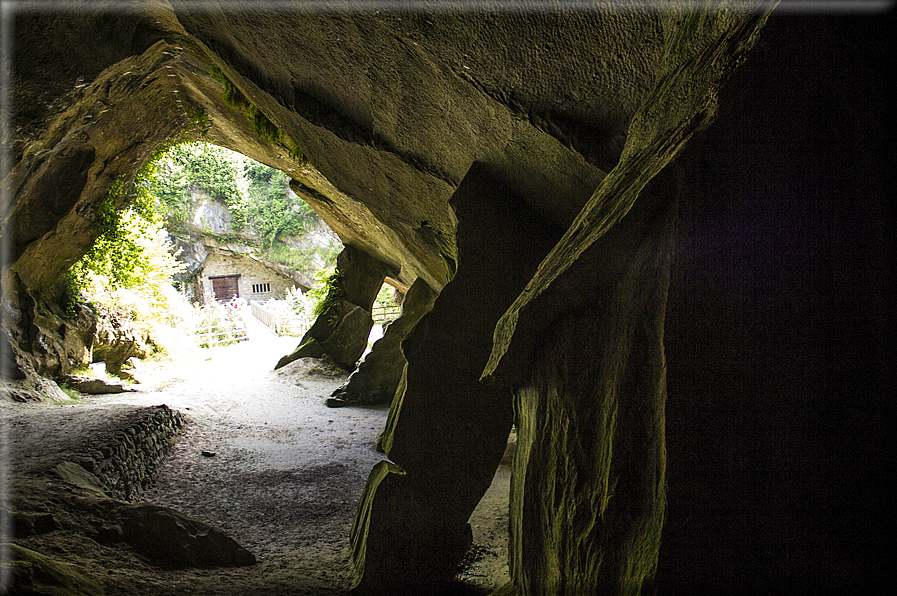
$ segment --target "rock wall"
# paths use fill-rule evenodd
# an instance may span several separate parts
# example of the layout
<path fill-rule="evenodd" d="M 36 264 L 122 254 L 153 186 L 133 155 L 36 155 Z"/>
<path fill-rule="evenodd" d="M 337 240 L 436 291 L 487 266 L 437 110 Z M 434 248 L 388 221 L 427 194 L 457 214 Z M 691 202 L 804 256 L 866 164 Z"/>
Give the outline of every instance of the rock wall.
<path fill-rule="evenodd" d="M 663 336 L 675 202 L 659 207 L 651 219 L 627 219 L 620 227 L 640 227 L 641 239 L 633 245 L 615 244 L 618 251 L 630 250 L 628 270 L 603 282 L 596 300 L 555 320 L 534 358 L 530 378 L 515 390 L 517 437 L 510 505 L 510 565 L 515 589 L 522 594 L 638 594 L 652 586 L 657 568 L 666 499 L 666 449 L 665 445 L 666 371 Z M 590 260 L 597 257 L 597 250 L 580 258 Z"/>
<path fill-rule="evenodd" d="M 458 243 L 462 248 L 458 272 L 401 346 L 408 364 L 403 388 L 394 398 L 389 421 L 380 441 L 392 465 L 373 470 L 352 531 L 353 555 L 357 592 L 374 594 L 389 590 L 397 594 L 423 592 L 449 582 L 470 541 L 469 516 L 485 492 L 504 453 L 513 418 L 512 393 L 510 387 L 482 385 L 478 380 L 492 347 L 492 329 L 506 306 L 524 285 L 562 230 L 546 223 L 480 167 L 474 165 L 452 199 L 458 219 Z"/>
<path fill-rule="evenodd" d="M 877 462 L 886 461 L 883 331 L 886 326 L 884 198 L 892 138 L 883 132 L 887 102 L 879 86 L 893 52 L 865 50 L 865 35 L 884 48 L 883 24 L 822 19 L 818 36 L 782 25 L 754 78 L 728 77 L 756 40 L 762 13 L 662 11 L 486 14 L 194 12 L 174 1 L 150 19 L 137 15 L 103 24 L 89 14 L 22 20 L 16 51 L 17 130 L 3 221 L 16 220 L 8 274 L 33 301 L 6 302 L 10 346 L 35 349 L 34 306 L 96 234 L 96 212 L 116 179 L 127 178 L 157 144 L 178 134 L 201 107 L 212 122 L 207 138 L 289 173 L 293 187 L 347 243 L 384 266 L 402 288 L 422 279 L 440 298 L 402 344 L 408 363 L 382 442 L 392 459 L 373 470 L 352 533 L 358 592 L 399 593 L 447 581 L 468 539 L 465 520 L 494 472 L 516 405 L 521 416 L 521 456 L 515 478 L 513 581 L 505 594 L 569 593 L 581 588 L 623 593 L 650 588 L 654 563 L 670 592 L 751 592 L 765 573 L 767 587 L 818 585 L 860 586 L 878 571 L 874 551 L 880 547 Z M 676 198 L 707 197 L 681 258 L 700 266 L 674 276 L 673 336 L 661 334 L 667 248 L 662 229 Z M 729 79 L 734 103 L 719 119 L 743 122 L 682 161 L 681 178 L 665 177 L 678 150 L 714 118 L 721 82 Z M 663 394 L 666 371 L 671 389 L 670 507 L 663 508 Z M 366 298 L 357 298 L 339 316 L 354 312 L 363 330 Z M 43 29 L 67 31 L 58 44 L 41 44 Z M 657 554 L 656 529 L 661 513 L 670 531 Z M 240 97 L 262 115 L 252 120 L 234 106 Z M 227 90 L 208 75 L 213 65 L 226 76 Z M 675 342 L 668 365 L 660 342 Z M 283 135 L 272 141 L 257 134 L 273 128 Z M 778 265 L 774 276 L 752 262 Z M 118 23 L 116 35 L 95 34 Z"/>
<path fill-rule="evenodd" d="M 892 352 L 895 212 L 889 178 L 881 174 L 892 168 L 895 133 L 887 126 L 890 98 L 879 83 L 894 64 L 893 10 L 888 14 L 823 15 L 789 14 L 771 18 L 756 49 L 729 81 L 734 92 L 722 95 L 718 121 L 682 155 L 683 202 L 677 230 L 666 326 L 669 395 L 667 411 L 668 501 L 658 571 L 658 593 L 777 594 L 820 592 L 871 593 L 890 575 L 889 544 L 893 533 L 881 524 L 891 510 L 889 462 L 893 459 L 891 389 L 894 385 Z"/>
<path fill-rule="evenodd" d="M 168 508 L 139 502 L 140 493 L 152 480 L 157 463 L 174 442 L 177 433 L 187 419 L 163 405 L 154 407 L 112 406 L 99 410 L 64 409 L 42 414 L 10 411 L 11 424 L 41 436 L 54 435 L 39 444 L 23 441 L 13 447 L 11 464 L 19 487 L 9 503 L 14 538 L 19 539 L 74 527 L 84 538 L 105 544 L 126 543 L 153 564 L 162 568 L 223 567 L 255 564 L 255 557 L 217 528 Z M 30 562 L 30 566 L 15 569 L 14 588 L 34 592 L 59 592 L 58 566 L 45 556 L 12 546 L 13 556 Z M 51 425 L 51 431 L 43 430 L 42 425 Z"/>
<path fill-rule="evenodd" d="M 191 188 L 192 210 L 186 223 L 168 223 L 169 238 L 179 251 L 176 258 L 185 265 L 185 270 L 174 275 L 176 281 L 188 284 L 189 297 L 194 300 L 207 302 L 213 298 L 208 276 L 242 273 L 240 292 L 245 297 L 260 300 L 282 298 L 288 288 L 298 286 L 307 291 L 315 286 L 314 273 L 329 266 L 320 252 L 329 252 L 340 246 L 339 240 L 319 217 L 301 235 L 277 238 L 287 247 L 310 253 L 307 262 L 299 269 L 271 260 L 269 254 L 260 249 L 258 233 L 250 225 L 239 231 L 232 230 L 232 213 L 227 206 L 208 197 L 205 191 Z M 270 283 L 270 289 L 266 291 L 253 291 L 253 285 Z"/>
<path fill-rule="evenodd" d="M 79 466 L 99 479 L 105 492 L 113 498 L 126 501 L 134 501 L 138 499 L 142 491 L 152 482 L 158 463 L 173 444 L 177 434 L 186 421 L 182 414 L 163 405 L 136 411 L 126 419 L 119 421 L 118 427 L 107 432 L 105 436 L 94 436 L 83 451 L 71 454 L 70 461 L 58 471 L 64 479 L 74 478 L 76 482 L 78 472 L 72 466 Z"/>

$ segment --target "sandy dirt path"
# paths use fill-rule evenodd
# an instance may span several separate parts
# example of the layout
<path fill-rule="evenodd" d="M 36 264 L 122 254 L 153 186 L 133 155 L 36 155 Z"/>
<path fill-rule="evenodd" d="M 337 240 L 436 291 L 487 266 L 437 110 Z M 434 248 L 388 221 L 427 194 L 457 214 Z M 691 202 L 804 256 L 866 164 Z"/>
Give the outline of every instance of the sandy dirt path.
<path fill-rule="evenodd" d="M 89 399 L 93 404 L 167 405 L 186 414 L 191 420 L 161 466 L 156 482 L 143 496 L 143 500 L 170 507 L 221 528 L 259 559 L 255 566 L 236 569 L 165 571 L 143 579 L 146 593 L 245 594 L 342 594 L 350 587 L 349 533 L 356 507 L 371 467 L 386 457 L 373 449 L 389 408 L 353 407 L 333 409 L 323 406 L 324 399 L 345 380 L 345 374 L 334 373 L 310 360 L 298 361 L 278 371 L 271 371 L 278 358 L 294 349 L 298 338 L 278 338 L 247 312 L 248 342 L 198 352 L 146 383 L 136 392 Z M 490 491 L 472 518 L 476 559 L 461 575 L 457 593 L 485 594 L 507 581 L 507 497 L 510 469 L 503 464 Z M 111 571 L 107 585 L 125 588 L 134 581 L 133 573 L 123 570 L 120 585 Z"/>

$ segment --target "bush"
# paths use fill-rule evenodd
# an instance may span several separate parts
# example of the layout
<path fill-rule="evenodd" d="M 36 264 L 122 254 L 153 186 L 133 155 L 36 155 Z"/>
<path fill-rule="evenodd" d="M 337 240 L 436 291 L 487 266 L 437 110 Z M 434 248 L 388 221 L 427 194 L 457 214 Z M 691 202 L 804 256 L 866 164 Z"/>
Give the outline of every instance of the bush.
<path fill-rule="evenodd" d="M 116 309 L 123 305 L 129 306 L 131 320 L 148 317 L 155 320 L 165 319 L 169 314 L 169 300 L 172 276 L 186 267 L 177 260 L 173 245 L 168 240 L 167 234 L 157 219 L 146 219 L 131 208 L 118 214 L 114 226 L 98 238 L 90 252 L 71 267 L 68 276 L 70 301 L 79 299 L 90 302 L 107 310 Z"/>
<path fill-rule="evenodd" d="M 296 287 L 288 288 L 286 299 L 294 313 L 311 320 L 315 306 L 311 298 Z"/>

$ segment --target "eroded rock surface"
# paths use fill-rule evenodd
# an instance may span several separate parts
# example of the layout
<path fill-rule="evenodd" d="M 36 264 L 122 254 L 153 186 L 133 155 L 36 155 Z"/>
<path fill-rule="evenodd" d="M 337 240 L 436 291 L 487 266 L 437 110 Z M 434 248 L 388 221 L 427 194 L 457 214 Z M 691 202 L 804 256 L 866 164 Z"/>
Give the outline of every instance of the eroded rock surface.
<path fill-rule="evenodd" d="M 61 348 L 43 349 L 35 305 L 58 298 L 60 275 L 89 248 L 99 231 L 99 214 L 118 181 L 126 183 L 157 146 L 189 130 L 208 139 L 288 173 L 292 189 L 316 210 L 345 243 L 335 297 L 291 358 L 327 355 L 349 370 L 363 351 L 375 294 L 387 275 L 404 289 L 421 279 L 439 297 L 401 345 L 407 361 L 381 443 L 392 461 L 373 472 L 352 533 L 357 593 L 423 593 L 447 583 L 469 541 L 468 519 L 502 458 L 517 404 L 521 434 L 515 475 L 510 594 L 565 594 L 580 589 L 636 594 L 654 573 L 663 508 L 663 400 L 666 394 L 662 334 L 669 247 L 665 233 L 676 193 L 664 180 L 643 191 L 696 131 L 713 119 L 719 85 L 755 40 L 764 12 L 610 11 L 343 12 L 197 10 L 176 0 L 104 19 L 95 14 L 21 15 L 17 19 L 14 159 L 3 216 L 15 234 L 8 277 L 16 285 L 4 321 L 17 361 L 40 357 L 65 369 Z M 629 504 L 612 501 L 613 485 L 635 500 Z M 54 29 L 67 32 L 64 39 L 42 44 Z M 562 494 L 551 492 L 558 482 L 569 488 Z"/>
<path fill-rule="evenodd" d="M 310 328 L 305 334 L 296 350 L 280 359 L 275 367 L 280 368 L 299 358 L 321 358 L 326 356 L 345 369 L 352 370 L 366 349 L 369 335 L 374 323 L 371 314 L 373 304 L 386 276 L 398 274 L 391 266 L 352 246 L 346 246 L 337 258 L 337 272 L 330 280 L 324 308 Z"/>

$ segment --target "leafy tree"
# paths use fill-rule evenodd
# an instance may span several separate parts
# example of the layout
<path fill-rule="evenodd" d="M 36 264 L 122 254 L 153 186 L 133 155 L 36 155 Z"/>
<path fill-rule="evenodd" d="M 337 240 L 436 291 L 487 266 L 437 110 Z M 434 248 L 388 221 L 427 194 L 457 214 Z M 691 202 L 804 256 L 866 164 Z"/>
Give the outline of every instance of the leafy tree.
<path fill-rule="evenodd" d="M 374 307 L 381 308 L 395 308 L 399 306 L 395 301 L 394 297 L 396 291 L 394 287 L 388 283 L 384 283 L 381 287 L 375 300 Z"/>
<path fill-rule="evenodd" d="M 158 168 L 159 172 L 155 180 L 155 195 L 157 202 L 157 208 L 160 213 L 165 215 L 168 221 L 177 224 L 182 224 L 187 222 L 190 216 L 191 206 L 189 191 L 189 180 L 184 166 L 170 155 L 168 159 L 161 160 Z"/>
<path fill-rule="evenodd" d="M 163 288 L 171 283 L 172 276 L 183 269 L 184 265 L 177 261 L 174 250 L 158 217 L 147 217 L 132 207 L 116 214 L 115 220 L 97 240 L 91 250 L 69 269 L 68 282 L 70 293 L 70 307 L 73 300 L 86 300 L 108 308 L 114 307 L 116 302 L 114 296 L 117 290 L 130 290 L 136 292 L 149 304 L 154 316 L 161 316 L 168 304 Z"/>
<path fill-rule="evenodd" d="M 249 181 L 247 211 L 250 223 L 260 235 L 267 249 L 271 251 L 276 240 L 283 235 L 296 235 L 302 233 L 314 219 L 314 214 L 310 207 L 288 190 L 289 177 L 282 172 L 268 167 L 256 162 L 250 161 L 246 164 L 244 172 Z"/>
<path fill-rule="evenodd" d="M 155 191 L 157 198 L 157 206 L 170 222 L 177 223 L 185 223 L 193 206 L 190 192 L 192 188 L 202 189 L 213 199 L 226 205 L 231 213 L 233 226 L 238 230 L 242 229 L 247 225 L 245 196 L 241 187 L 242 173 L 236 164 L 244 158 L 218 146 L 202 143 L 176 145 L 168 150 L 160 160 Z"/>

